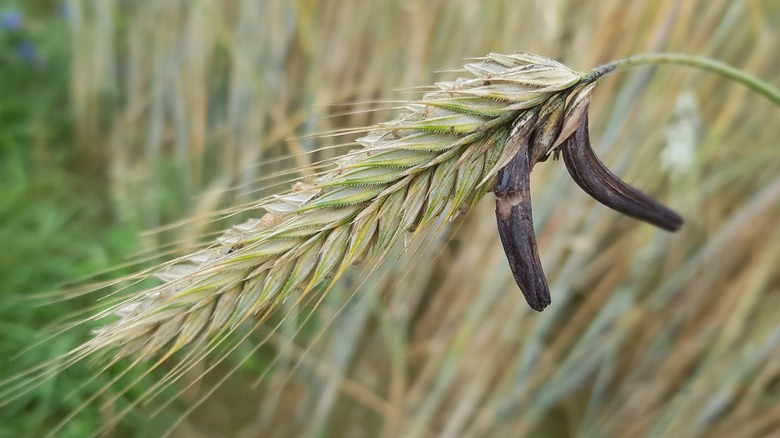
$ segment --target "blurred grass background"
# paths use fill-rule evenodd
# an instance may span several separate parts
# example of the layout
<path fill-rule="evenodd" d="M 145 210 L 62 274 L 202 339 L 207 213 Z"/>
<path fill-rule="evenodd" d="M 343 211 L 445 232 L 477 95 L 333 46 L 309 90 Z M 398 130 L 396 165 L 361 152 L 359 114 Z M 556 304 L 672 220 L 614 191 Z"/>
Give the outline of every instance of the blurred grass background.
<path fill-rule="evenodd" d="M 553 294 L 553 306 L 540 315 L 530 311 L 515 286 L 498 241 L 490 199 L 417 252 L 398 254 L 398 262 L 366 280 L 356 268 L 304 325 L 309 308 L 296 310 L 258 351 L 251 350 L 270 330 L 261 331 L 237 353 L 235 373 L 225 364 L 188 389 L 154 417 L 150 406 L 137 406 L 109 432 L 111 436 L 159 436 L 192 409 L 170 433 L 174 437 L 573 436 L 766 436 L 780 432 L 780 237 L 777 225 L 780 190 L 780 110 L 744 89 L 713 76 L 678 67 L 639 70 L 608 77 L 597 87 L 591 119 L 595 149 L 617 174 L 683 213 L 688 223 L 672 236 L 596 205 L 572 183 L 560 162 L 538 165 L 533 176 L 534 211 L 542 257 Z M 457 68 L 467 58 L 494 52 L 526 51 L 555 58 L 580 71 L 631 54 L 662 50 L 710 56 L 743 68 L 780 86 L 780 5 L 774 0 L 630 0 L 448 1 L 116 0 L 28 1 L 0 1 L 0 340 L 0 378 L 6 378 L 67 351 L 88 338 L 88 326 L 61 335 L 11 361 L 11 357 L 38 340 L 43 327 L 95 302 L 94 295 L 45 306 L 30 296 L 124 262 L 127 258 L 167 243 L 173 254 L 184 252 L 206 234 L 242 217 L 214 225 L 207 214 L 286 189 L 288 179 L 304 175 L 284 171 L 339 154 L 339 150 L 302 154 L 344 140 L 304 136 L 333 129 L 358 127 L 392 118 L 394 101 L 419 96 L 399 89 L 433 83 L 436 71 Z M 99 367 L 83 362 L 0 410 L 0 436 L 39 436 L 49 430 L 113 377 L 112 369 L 89 381 Z M 121 385 L 92 401 L 61 430 L 61 436 L 84 437 L 111 421 L 155 380 L 151 375 L 115 401 Z M 145 230 L 186 218 L 196 219 L 168 233 L 138 236 Z M 109 279 L 128 271 L 121 269 L 96 279 Z M 199 406 L 196 402 L 216 386 L 216 391 Z M 193 370 L 184 380 L 194 380 L 202 370 Z"/>

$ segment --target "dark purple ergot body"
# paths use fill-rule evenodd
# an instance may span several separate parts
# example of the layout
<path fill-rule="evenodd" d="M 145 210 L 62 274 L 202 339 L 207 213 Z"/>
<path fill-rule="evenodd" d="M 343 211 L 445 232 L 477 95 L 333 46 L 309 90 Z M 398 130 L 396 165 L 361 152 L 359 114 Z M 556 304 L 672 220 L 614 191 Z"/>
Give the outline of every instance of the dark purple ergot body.
<path fill-rule="evenodd" d="M 528 147 L 524 145 L 508 165 L 499 171 L 494 188 L 496 198 L 496 215 L 499 235 L 514 278 L 529 304 L 534 310 L 541 311 L 551 303 L 551 296 L 538 252 L 533 223 L 530 190 L 530 173 L 531 167 Z"/>
<path fill-rule="evenodd" d="M 677 231 L 682 225 L 684 221 L 679 214 L 657 202 L 637 189 L 625 183 L 605 167 L 595 154 L 591 146 L 589 135 L 587 112 L 582 119 L 575 133 L 567 139 L 562 148 L 562 156 L 567 169 L 575 183 L 598 202 L 623 214 L 646 222 L 668 231 Z"/>
<path fill-rule="evenodd" d="M 561 153 L 568 171 L 575 183 L 598 202 L 628 216 L 641 220 L 668 231 L 677 231 L 684 221 L 677 213 L 657 202 L 645 194 L 622 181 L 605 167 L 595 154 L 590 144 L 587 109 L 579 119 L 576 131 L 562 142 L 560 149 L 550 150 L 556 137 L 561 131 L 562 119 L 540 117 L 536 125 L 536 130 L 526 137 L 514 135 L 508 141 L 521 142 L 518 151 L 511 161 L 498 172 L 493 190 L 496 197 L 496 215 L 499 234 L 512 274 L 530 307 L 540 312 L 551 303 L 551 296 L 539 255 L 533 224 L 530 190 L 530 172 L 536 162 L 544 161 L 551 152 L 555 155 Z"/>

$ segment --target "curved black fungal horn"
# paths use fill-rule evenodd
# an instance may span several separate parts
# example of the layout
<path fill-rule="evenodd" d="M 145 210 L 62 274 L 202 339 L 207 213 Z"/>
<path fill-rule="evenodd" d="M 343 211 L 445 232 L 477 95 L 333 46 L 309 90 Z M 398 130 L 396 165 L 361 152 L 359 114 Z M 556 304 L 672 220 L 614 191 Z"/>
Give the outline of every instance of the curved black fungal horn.
<path fill-rule="evenodd" d="M 595 154 L 591 146 L 589 138 L 588 117 L 586 113 L 581 119 L 576 132 L 568 138 L 561 148 L 561 152 L 567 169 L 576 184 L 597 201 L 606 206 L 626 215 L 646 222 L 668 231 L 677 231 L 684 222 L 680 215 L 659 203 L 640 191 L 622 181 L 604 166 Z"/>
<path fill-rule="evenodd" d="M 530 191 L 530 174 L 531 168 L 529 148 L 526 139 L 521 139 L 524 143 L 509 164 L 499 171 L 493 190 L 496 197 L 496 215 L 499 235 L 513 275 L 527 302 L 534 310 L 541 311 L 551 303 L 551 297 L 539 255 L 534 231 Z"/>

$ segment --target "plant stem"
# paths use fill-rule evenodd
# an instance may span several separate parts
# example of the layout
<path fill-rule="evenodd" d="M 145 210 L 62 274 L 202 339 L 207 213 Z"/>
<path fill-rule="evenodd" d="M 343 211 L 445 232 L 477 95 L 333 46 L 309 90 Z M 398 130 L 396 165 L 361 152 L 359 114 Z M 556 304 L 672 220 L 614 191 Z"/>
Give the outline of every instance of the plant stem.
<path fill-rule="evenodd" d="M 593 82 L 614 71 L 642 65 L 673 64 L 691 66 L 717 74 L 742 84 L 773 102 L 776 106 L 780 106 L 780 90 L 772 84 L 741 70 L 724 63 L 709 58 L 670 53 L 653 53 L 634 56 L 605 64 L 592 69 L 583 76 L 583 81 L 587 83 Z"/>

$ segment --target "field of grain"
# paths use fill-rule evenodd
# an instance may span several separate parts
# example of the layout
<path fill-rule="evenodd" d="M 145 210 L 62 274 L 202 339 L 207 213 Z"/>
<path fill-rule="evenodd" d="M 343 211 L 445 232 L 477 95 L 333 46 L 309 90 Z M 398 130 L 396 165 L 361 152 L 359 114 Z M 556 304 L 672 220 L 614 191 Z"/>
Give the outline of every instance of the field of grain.
<path fill-rule="evenodd" d="M 0 2 L 0 349 L 0 436 L 63 436 L 282 437 L 567 437 L 679 436 L 748 437 L 780 433 L 780 149 L 780 109 L 748 89 L 711 74 L 680 66 L 644 67 L 604 77 L 593 94 L 590 136 L 601 159 L 620 177 L 679 211 L 687 221 L 681 231 L 669 234 L 596 204 L 571 181 L 562 162 L 550 160 L 533 168 L 534 224 L 554 303 L 541 314 L 529 309 L 513 280 L 499 241 L 490 194 L 471 212 L 402 251 L 400 247 L 374 272 L 355 266 L 321 299 L 283 308 L 212 369 L 208 360 L 184 372 L 173 386 L 157 386 L 177 360 L 150 371 L 151 361 L 124 361 L 105 368 L 101 362 L 81 361 L 34 388 L 9 387 L 8 380 L 87 341 L 93 323 L 57 334 L 62 324 L 101 302 L 106 292 L 64 297 L 70 285 L 112 280 L 142 267 L 182 255 L 228 226 L 263 214 L 241 206 L 288 189 L 293 178 L 308 178 L 318 169 L 298 170 L 348 151 L 355 136 L 322 136 L 314 134 L 362 127 L 393 119 L 404 102 L 474 57 L 523 51 L 553 58 L 580 72 L 631 54 L 665 51 L 713 57 L 780 86 L 780 6 L 776 0 L 586 0 L 471 1 L 247 0 L 42 0 Z M 214 220 L 217 210 L 238 213 Z"/>

